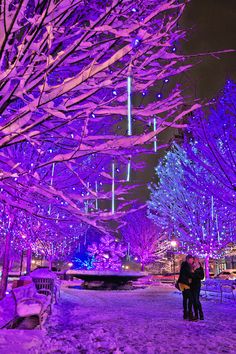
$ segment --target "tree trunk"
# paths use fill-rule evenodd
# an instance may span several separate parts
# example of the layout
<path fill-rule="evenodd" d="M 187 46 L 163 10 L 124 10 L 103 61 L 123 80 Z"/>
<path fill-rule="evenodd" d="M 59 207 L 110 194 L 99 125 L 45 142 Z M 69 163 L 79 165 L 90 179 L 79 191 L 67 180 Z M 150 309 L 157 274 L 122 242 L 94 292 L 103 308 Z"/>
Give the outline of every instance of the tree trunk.
<path fill-rule="evenodd" d="M 145 266 L 144 263 L 141 263 L 141 271 L 143 272 L 145 270 Z"/>
<path fill-rule="evenodd" d="M 2 273 L 1 282 L 0 295 L 0 299 L 2 299 L 4 298 L 7 287 L 9 270 L 9 260 L 10 256 L 11 238 L 11 233 L 9 229 L 6 235 L 5 245 L 3 261 Z"/>
<path fill-rule="evenodd" d="M 31 270 L 32 253 L 32 251 L 30 247 L 27 251 L 27 257 L 26 272 L 28 274 L 30 274 Z"/>
<path fill-rule="evenodd" d="M 24 256 L 24 252 L 22 249 L 21 253 L 20 264 L 20 277 L 22 275 L 23 271 L 23 266 Z"/>
<path fill-rule="evenodd" d="M 208 254 L 205 258 L 205 277 L 207 280 L 210 276 L 209 269 L 209 260 L 210 258 Z"/>
<path fill-rule="evenodd" d="M 53 261 L 51 257 L 50 257 L 48 261 L 49 263 L 49 269 L 51 272 L 52 268 L 52 263 Z"/>

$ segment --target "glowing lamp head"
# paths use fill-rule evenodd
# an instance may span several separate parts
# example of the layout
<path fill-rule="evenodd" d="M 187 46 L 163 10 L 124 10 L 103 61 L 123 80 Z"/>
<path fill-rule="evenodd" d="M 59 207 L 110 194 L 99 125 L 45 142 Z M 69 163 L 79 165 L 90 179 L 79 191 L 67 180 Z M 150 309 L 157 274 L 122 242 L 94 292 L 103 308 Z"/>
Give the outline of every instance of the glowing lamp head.
<path fill-rule="evenodd" d="M 177 241 L 173 240 L 170 242 L 172 247 L 176 247 L 177 245 Z"/>
<path fill-rule="evenodd" d="M 72 261 L 71 263 L 70 261 L 67 265 L 70 267 L 74 266 L 73 265 Z"/>

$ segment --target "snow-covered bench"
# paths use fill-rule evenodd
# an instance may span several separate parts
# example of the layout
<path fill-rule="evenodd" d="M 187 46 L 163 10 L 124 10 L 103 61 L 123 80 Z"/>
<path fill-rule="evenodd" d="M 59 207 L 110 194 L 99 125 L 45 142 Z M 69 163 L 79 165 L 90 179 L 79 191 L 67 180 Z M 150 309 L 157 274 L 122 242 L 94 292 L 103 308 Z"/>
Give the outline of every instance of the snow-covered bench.
<path fill-rule="evenodd" d="M 15 315 L 14 319 L 19 318 L 24 318 L 34 316 L 38 316 L 40 329 L 42 325 L 47 315 L 51 313 L 51 300 L 52 294 L 49 289 L 43 289 L 44 294 L 40 294 L 40 289 L 38 293 L 34 283 L 30 283 L 30 284 L 16 288 L 12 290 L 13 297 L 15 301 Z"/>
<path fill-rule="evenodd" d="M 47 291 L 49 290 L 51 294 L 51 299 L 52 303 L 55 299 L 56 304 L 57 303 L 60 296 L 60 281 L 59 279 L 40 277 L 32 277 L 32 279 L 35 285 L 37 290 L 42 294 L 46 294 L 47 296 Z"/>
<path fill-rule="evenodd" d="M 201 290 L 206 292 L 205 293 L 205 294 L 207 298 L 207 293 L 214 293 L 219 294 L 220 300 L 222 303 L 223 301 L 223 294 L 226 293 L 232 295 L 232 298 L 235 300 L 234 290 L 235 288 L 232 281 L 223 280 L 223 281 L 213 279 L 209 279 L 202 282 L 202 286 Z"/>
<path fill-rule="evenodd" d="M 55 300 L 56 304 L 60 296 L 60 287 L 61 283 L 56 274 L 48 269 L 47 267 L 39 267 L 29 274 L 31 278 L 35 284 L 37 289 L 43 292 L 43 289 L 48 289 L 51 291 L 52 295 L 52 301 Z"/>

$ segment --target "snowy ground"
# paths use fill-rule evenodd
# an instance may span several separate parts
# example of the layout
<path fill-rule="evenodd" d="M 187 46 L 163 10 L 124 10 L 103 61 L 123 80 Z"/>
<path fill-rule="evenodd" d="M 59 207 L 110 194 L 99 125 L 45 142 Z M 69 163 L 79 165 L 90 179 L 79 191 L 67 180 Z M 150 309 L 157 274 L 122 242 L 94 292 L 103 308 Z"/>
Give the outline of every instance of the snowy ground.
<path fill-rule="evenodd" d="M 231 301 L 221 304 L 217 301 L 204 301 L 203 304 L 206 321 L 188 322 L 182 320 L 181 296 L 175 293 L 171 287 L 160 287 L 141 289 L 130 291 L 94 291 L 64 288 L 59 305 L 54 307 L 53 313 L 46 324 L 44 331 L 34 330 L 1 330 L 0 335 L 0 354 L 35 353 L 41 354 L 54 353 L 136 353 L 140 354 L 163 353 L 211 353 L 236 353 L 236 304 Z"/>

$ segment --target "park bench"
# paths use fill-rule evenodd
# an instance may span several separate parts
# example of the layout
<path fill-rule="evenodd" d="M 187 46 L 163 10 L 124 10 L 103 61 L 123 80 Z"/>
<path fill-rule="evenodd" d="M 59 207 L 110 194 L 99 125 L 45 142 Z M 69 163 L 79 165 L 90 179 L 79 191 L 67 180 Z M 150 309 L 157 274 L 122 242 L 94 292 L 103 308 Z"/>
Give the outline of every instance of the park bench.
<path fill-rule="evenodd" d="M 51 302 L 55 301 L 55 303 L 57 303 L 60 296 L 60 280 L 54 278 L 36 277 L 32 277 L 32 279 L 34 283 L 37 290 L 42 294 L 48 295 L 47 294 L 48 290 L 50 291 L 51 295 Z"/>
<path fill-rule="evenodd" d="M 47 316 L 47 315 L 51 313 L 51 306 L 52 306 L 51 302 L 52 292 L 48 289 L 43 289 L 42 294 L 40 289 L 38 292 L 34 283 L 31 283 L 26 285 L 19 287 L 13 289 L 12 292 L 15 303 L 15 311 L 14 322 L 18 318 L 24 318 L 34 316 L 38 317 L 40 329 L 42 328 L 42 325 Z"/>
<path fill-rule="evenodd" d="M 226 293 L 232 295 L 232 297 L 235 301 L 234 288 L 234 286 L 232 281 L 223 281 L 211 279 L 203 281 L 201 290 L 205 292 L 205 296 L 207 297 L 207 293 L 215 293 L 219 295 L 221 303 L 223 302 L 223 294 Z"/>

